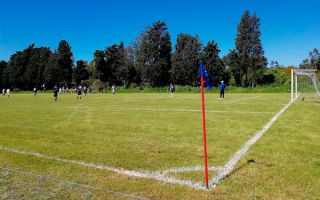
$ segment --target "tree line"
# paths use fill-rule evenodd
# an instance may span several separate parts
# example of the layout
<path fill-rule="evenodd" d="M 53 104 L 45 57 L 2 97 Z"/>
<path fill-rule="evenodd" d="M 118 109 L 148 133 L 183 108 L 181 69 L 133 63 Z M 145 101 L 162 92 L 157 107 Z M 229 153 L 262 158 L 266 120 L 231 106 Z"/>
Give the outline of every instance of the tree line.
<path fill-rule="evenodd" d="M 179 85 L 199 86 L 199 62 L 204 62 L 212 85 L 216 85 L 222 80 L 231 85 L 246 87 L 254 87 L 259 84 L 270 84 L 274 83 L 285 74 L 276 60 L 271 62 L 277 69 L 267 68 L 267 61 L 261 41 L 260 20 L 255 13 L 251 15 L 249 11 L 245 11 L 237 27 L 237 34 L 235 40 L 235 46 L 225 57 L 220 57 L 220 50 L 217 43 L 213 40 L 204 45 L 197 35 L 182 33 L 177 35 L 175 46 L 173 47 L 166 22 L 158 21 L 147 27 L 135 40 L 131 46 L 125 47 L 123 42 L 111 45 L 102 50 L 96 50 L 93 55 L 93 60 L 89 62 L 82 60 L 74 61 L 71 45 L 65 40 L 60 41 L 56 50 L 52 51 L 46 47 L 37 47 L 33 44 L 23 50 L 12 54 L 8 62 L 0 61 L 0 86 L 24 89 L 30 89 L 41 86 L 44 82 L 48 88 L 55 86 L 74 86 L 82 83 L 90 84 L 97 79 L 106 85 L 117 84 L 125 87 L 134 86 L 162 87 L 172 83 Z M 319 68 L 320 62 L 319 52 L 315 49 L 310 55 L 310 59 L 304 60 L 301 66 L 314 67 Z"/>
<path fill-rule="evenodd" d="M 301 64 L 299 66 L 300 68 L 309 69 L 313 69 L 320 70 L 320 53 L 318 49 L 316 48 L 315 48 L 310 52 L 309 53 L 309 57 L 303 60 Z"/>

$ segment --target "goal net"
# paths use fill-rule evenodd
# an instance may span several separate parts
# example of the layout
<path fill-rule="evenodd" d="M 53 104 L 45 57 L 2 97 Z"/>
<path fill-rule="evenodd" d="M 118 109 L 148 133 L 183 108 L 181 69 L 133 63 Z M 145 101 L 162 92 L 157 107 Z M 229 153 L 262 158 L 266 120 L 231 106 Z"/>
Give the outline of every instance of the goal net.
<path fill-rule="evenodd" d="M 320 97 L 320 83 L 316 73 L 317 70 L 309 69 L 292 69 L 291 72 L 291 100 L 293 100 L 297 98 L 298 96 L 298 91 L 301 92 L 312 92 L 316 91 L 317 96 Z"/>

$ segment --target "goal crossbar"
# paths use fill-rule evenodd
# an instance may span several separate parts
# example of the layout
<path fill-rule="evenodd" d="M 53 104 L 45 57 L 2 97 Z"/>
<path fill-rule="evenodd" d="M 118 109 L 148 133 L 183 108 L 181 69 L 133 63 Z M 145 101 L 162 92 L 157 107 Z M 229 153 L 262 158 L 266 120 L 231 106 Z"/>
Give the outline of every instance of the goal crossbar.
<path fill-rule="evenodd" d="M 296 98 L 298 97 L 298 81 L 297 77 L 298 75 L 305 76 L 309 77 L 311 80 L 316 91 L 318 96 L 320 97 L 320 84 L 319 79 L 318 79 L 316 74 L 317 70 L 313 69 L 291 69 L 291 99 L 292 101 Z"/>

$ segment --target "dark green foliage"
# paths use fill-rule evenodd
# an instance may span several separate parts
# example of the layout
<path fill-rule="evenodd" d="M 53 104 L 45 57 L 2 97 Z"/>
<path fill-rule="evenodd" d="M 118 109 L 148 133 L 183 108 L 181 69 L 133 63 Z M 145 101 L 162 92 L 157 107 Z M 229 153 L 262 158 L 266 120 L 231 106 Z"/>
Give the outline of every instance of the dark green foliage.
<path fill-rule="evenodd" d="M 28 47 L 28 48 L 21 52 L 22 51 L 17 52 L 11 56 L 10 61 L 8 67 L 9 68 L 8 71 L 9 75 L 8 79 L 9 87 L 25 89 L 25 78 L 24 80 L 26 68 L 28 61 L 28 52 L 34 47 Z"/>
<path fill-rule="evenodd" d="M 271 60 L 270 65 L 272 67 L 279 67 L 280 65 L 278 62 L 278 61 Z"/>
<path fill-rule="evenodd" d="M 136 50 L 137 64 L 142 75 L 143 81 L 147 84 L 153 87 L 158 86 L 163 86 L 168 84 L 170 80 L 171 58 L 171 43 L 170 36 L 167 30 L 167 26 L 165 22 L 158 21 L 147 27 L 146 29 L 140 36 L 136 42 Z"/>
<path fill-rule="evenodd" d="M 4 61 L 0 61 L 0 88 L 1 90 L 4 86 L 5 88 L 6 83 L 5 82 L 4 72 L 7 67 L 7 65 L 8 63 Z"/>
<path fill-rule="evenodd" d="M 209 74 L 212 85 L 216 86 L 222 79 L 230 86 L 253 86 L 267 84 L 287 84 L 289 80 L 287 70 L 281 67 L 277 61 L 271 61 L 271 69 L 266 68 L 267 62 L 261 42 L 260 20 L 255 14 L 251 15 L 247 10 L 243 15 L 237 28 L 238 32 L 235 42 L 236 49 L 231 50 L 222 60 L 219 56 L 220 51 L 216 42 L 210 40 L 202 52 L 202 45 L 199 37 L 186 34 L 179 34 L 175 46 L 175 52 L 171 55 L 171 41 L 167 26 L 165 22 L 158 21 L 147 27 L 130 47 L 125 48 L 123 42 L 109 46 L 104 50 L 95 50 L 94 58 L 88 65 L 86 61 L 79 60 L 73 72 L 73 54 L 67 41 L 63 40 L 59 43 L 58 49 L 53 53 L 46 47 L 36 48 L 33 43 L 27 48 L 12 55 L 9 62 L 0 61 L 0 86 L 13 88 L 28 89 L 39 87 L 45 82 L 48 89 L 55 85 L 59 86 L 71 83 L 72 79 L 79 85 L 85 79 L 87 84 L 97 82 L 105 87 L 112 84 L 121 85 L 125 87 L 158 87 L 165 88 L 171 82 L 182 86 L 195 87 L 199 86 L 199 64 L 202 59 Z M 299 67 L 303 68 L 320 69 L 320 52 L 315 48 Z"/>
<path fill-rule="evenodd" d="M 1 83 L 3 88 L 6 88 L 10 86 L 9 82 L 9 78 L 10 72 L 9 63 L 6 63 L 6 67 L 2 69 Z"/>
<path fill-rule="evenodd" d="M 240 67 L 240 62 L 238 54 L 236 51 L 237 50 L 231 50 L 228 55 L 224 57 L 224 61 L 228 67 L 228 69 L 231 75 L 232 75 L 232 79 L 231 84 L 236 86 L 240 86 L 242 84 L 241 82 L 241 78 L 243 74 L 243 70 Z"/>
<path fill-rule="evenodd" d="M 279 67 L 274 67 L 262 69 L 264 70 L 258 74 L 261 76 L 257 77 L 257 83 L 261 85 L 265 85 L 272 84 L 277 86 L 284 85 L 288 85 L 290 82 L 290 73 L 287 73 L 288 69 L 288 68 L 277 66 Z"/>
<path fill-rule="evenodd" d="M 96 67 L 94 63 L 94 58 L 90 63 L 89 61 L 88 68 L 89 77 L 92 79 L 98 79 L 99 77 L 98 78 L 98 73 Z"/>
<path fill-rule="evenodd" d="M 275 82 L 275 77 L 276 79 L 275 75 L 272 70 L 265 70 L 257 80 L 257 83 L 260 84 L 271 84 Z"/>
<path fill-rule="evenodd" d="M 194 86 L 198 85 L 199 81 L 199 67 L 201 52 L 202 45 L 198 37 L 182 33 L 178 35 L 175 47 L 175 51 L 172 58 L 172 74 L 174 83 L 181 85 L 187 85 Z"/>
<path fill-rule="evenodd" d="M 105 82 L 109 81 L 110 73 L 110 69 L 107 67 L 105 59 L 105 52 L 101 50 L 96 50 L 94 54 L 94 64 L 97 72 L 96 72 L 98 77 L 101 81 Z"/>
<path fill-rule="evenodd" d="M 305 58 L 299 66 L 299 68 L 304 69 L 310 69 L 311 67 L 310 62 L 308 58 L 306 58 L 306 60 Z"/>
<path fill-rule="evenodd" d="M 129 63 L 127 66 L 126 77 L 127 81 L 127 85 L 128 87 L 131 83 L 140 84 L 141 82 L 141 77 L 136 69 L 136 66 L 135 68 L 134 63 Z"/>
<path fill-rule="evenodd" d="M 311 67 L 312 69 L 316 69 L 319 70 L 320 68 L 320 54 L 318 50 L 318 49 L 315 48 L 312 52 L 309 52 L 309 55 Z"/>
<path fill-rule="evenodd" d="M 99 79 L 104 83 L 108 82 L 110 85 L 114 84 L 118 85 L 122 85 L 127 88 L 130 83 L 135 83 L 139 84 L 141 81 L 138 73 L 135 66 L 135 53 L 131 47 L 125 48 L 123 42 L 118 45 L 114 44 L 106 48 L 105 51 L 96 50 L 94 57 L 94 68 L 90 68 L 91 77 L 95 79 L 96 74 Z"/>
<path fill-rule="evenodd" d="M 28 62 L 25 74 L 25 80 L 26 84 L 25 84 L 27 88 L 40 87 L 45 81 L 43 77 L 44 70 L 48 62 L 51 53 L 50 49 L 43 47 L 39 48 L 34 48 L 30 53 L 29 62 Z"/>
<path fill-rule="evenodd" d="M 72 79 L 73 58 L 73 54 L 71 50 L 71 47 L 66 40 L 61 40 L 58 46 L 57 52 L 57 56 L 58 72 L 59 82 L 63 82 L 67 84 L 68 85 L 71 83 Z"/>
<path fill-rule="evenodd" d="M 316 47 L 312 52 L 309 52 L 309 58 L 304 59 L 300 65 L 299 64 L 299 68 L 308 69 L 313 69 L 320 70 L 320 53 Z"/>
<path fill-rule="evenodd" d="M 219 56 L 220 51 L 217 44 L 213 41 L 209 41 L 205 48 L 204 49 L 202 56 L 202 61 L 204 62 L 206 70 L 208 71 L 210 78 L 210 82 L 213 84 L 211 85 L 217 86 L 221 80 L 227 81 L 226 80 L 226 75 L 225 66 L 223 61 Z"/>
<path fill-rule="evenodd" d="M 17 52 L 11 56 L 9 63 L 5 71 L 6 77 L 3 78 L 3 82 L 6 82 L 7 85 L 14 88 L 27 89 L 31 89 L 34 87 L 40 87 L 45 81 L 48 86 L 53 86 L 53 85 L 63 81 L 68 84 L 71 82 L 72 70 L 73 63 L 72 56 L 71 48 L 67 42 L 64 40 L 60 42 L 60 43 L 57 51 L 53 54 L 50 49 L 45 47 L 35 48 L 35 44 L 32 44 L 27 48 L 22 51 Z"/>
<path fill-rule="evenodd" d="M 36 48 L 34 44 L 32 44 L 22 51 L 19 51 L 12 55 L 9 62 L 2 72 L 2 81 L 3 86 L 8 87 L 24 89 L 31 89 L 34 87 L 39 87 L 45 80 L 44 75 L 45 77 L 44 71 L 48 62 L 50 55 L 52 54 L 49 48 L 44 47 Z"/>
<path fill-rule="evenodd" d="M 34 78 L 35 76 L 39 77 L 39 81 L 36 83 L 29 81 L 29 83 L 33 83 L 29 87 L 42 85 L 42 83 L 46 83 L 47 87 L 52 87 L 55 85 L 60 85 L 62 82 L 68 85 L 71 83 L 72 79 L 73 55 L 71 51 L 71 48 L 67 41 L 63 40 L 59 44 L 57 50 L 53 53 L 48 49 L 41 49 L 39 53 L 39 57 L 36 56 L 30 67 L 26 77 L 30 79 Z M 39 72 L 35 73 L 35 66 L 38 66 L 38 71 Z"/>
<path fill-rule="evenodd" d="M 262 44 L 260 39 L 261 35 L 260 26 L 260 19 L 254 13 L 251 17 L 249 11 L 246 11 L 243 15 L 237 29 L 238 31 L 235 43 L 236 47 L 235 51 L 231 52 L 227 55 L 232 57 L 228 59 L 232 64 L 238 63 L 238 66 L 233 65 L 231 71 L 237 85 L 239 85 L 239 79 L 242 86 L 255 86 L 257 83 L 258 73 L 262 71 L 267 65 L 267 60 L 264 56 L 264 52 Z M 237 59 L 236 63 L 234 59 Z M 234 55 L 236 52 L 237 56 Z"/>
<path fill-rule="evenodd" d="M 89 77 L 88 66 L 87 62 L 82 60 L 78 60 L 76 63 L 76 66 L 73 71 L 73 78 L 77 85 L 80 85 L 81 81 L 87 80 Z"/>
<path fill-rule="evenodd" d="M 135 55 L 136 52 L 135 52 L 133 47 L 130 46 L 126 48 L 126 62 L 127 60 L 126 69 L 126 76 L 124 76 L 127 80 L 127 86 L 128 86 L 133 83 L 137 85 L 138 85 L 142 82 L 141 75 L 137 69 L 137 64 L 135 61 L 136 58 Z"/>
<path fill-rule="evenodd" d="M 58 59 L 57 52 L 55 52 L 50 55 L 50 56 L 47 64 L 43 74 L 44 74 L 45 81 L 47 86 L 48 87 L 50 88 L 54 86 L 58 86 L 60 80 L 59 77 L 59 70 L 60 70 L 58 66 Z"/>
<path fill-rule="evenodd" d="M 108 80 L 110 84 L 115 84 L 119 85 L 121 84 L 126 85 L 127 83 L 127 61 L 126 54 L 123 42 L 121 42 L 120 45 L 115 44 L 106 48 L 105 52 L 105 56 L 106 64 L 107 68 L 110 69 L 110 79 Z"/>

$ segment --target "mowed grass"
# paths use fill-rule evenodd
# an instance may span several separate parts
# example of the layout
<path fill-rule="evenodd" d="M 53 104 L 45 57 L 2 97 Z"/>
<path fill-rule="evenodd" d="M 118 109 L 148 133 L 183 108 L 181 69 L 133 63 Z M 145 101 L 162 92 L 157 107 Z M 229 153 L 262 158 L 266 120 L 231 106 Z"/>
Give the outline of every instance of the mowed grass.
<path fill-rule="evenodd" d="M 203 157 L 200 94 L 177 94 L 173 100 L 166 94 L 119 94 L 114 96 L 97 94 L 88 96 L 80 100 L 76 99 L 74 95 L 61 95 L 58 102 L 54 102 L 51 95 L 40 95 L 36 97 L 29 95 L 18 95 L 1 99 L 6 102 L 0 115 L 1 121 L 1 129 L 5 130 L 0 137 L 2 145 L 9 147 L 42 153 L 49 156 L 56 156 L 68 159 L 80 160 L 128 169 L 143 170 L 163 170 L 173 167 L 201 165 Z M 267 122 L 282 106 L 277 104 L 268 107 L 262 96 L 252 95 L 233 95 L 223 101 L 219 101 L 215 95 L 208 95 L 207 102 L 207 120 L 209 163 L 213 165 L 222 165 L 249 138 Z M 277 95 L 282 98 L 276 103 L 286 103 L 288 98 Z M 272 101 L 273 95 L 268 95 L 268 102 Z M 248 103 L 238 105 L 231 101 Z"/>
<path fill-rule="evenodd" d="M 132 170 L 152 172 L 178 167 L 190 167 L 203 164 L 203 156 L 200 95 L 177 93 L 172 100 L 168 94 L 111 94 L 99 94 L 89 95 L 78 101 L 73 93 L 60 95 L 58 102 L 54 102 L 51 94 L 40 94 L 36 97 L 31 94 L 15 94 L 8 98 L 4 97 L 0 98 L 0 146 L 40 153 L 49 156 L 88 162 Z M 142 196 L 154 199 L 257 198 L 318 198 L 320 162 L 319 130 L 319 102 L 311 95 L 304 102 L 298 101 L 291 106 L 249 152 L 232 175 L 214 190 L 208 191 L 199 191 L 181 186 L 164 183 L 150 179 L 133 178 L 111 172 L 18 154 L 0 150 L 0 162 L 2 167 L 17 168 L 37 174 L 47 175 L 65 180 Z M 251 137 L 267 123 L 289 100 L 289 94 L 227 94 L 225 101 L 218 100 L 217 94 L 209 93 L 206 97 L 209 166 L 222 166 Z M 121 198 L 111 193 L 68 186 L 64 187 L 62 183 L 40 184 L 38 178 L 34 177 L 29 179 L 16 172 L 0 169 L 0 187 L 8 196 L 12 193 L 28 193 L 15 188 L 7 189 L 8 185 L 16 185 L 22 182 L 29 186 L 31 192 L 36 187 L 51 192 L 48 197 L 65 199 L 98 198 L 104 199 Z M 188 173 L 175 175 L 182 179 L 200 181 L 200 172 Z M 301 189 L 308 184 L 308 192 L 302 192 L 296 188 Z M 1 173 L 9 177 L 1 179 Z M 35 195 L 35 199 L 43 197 Z M 286 169 L 292 170 L 287 173 Z M 280 181 L 275 181 L 275 177 Z"/>

